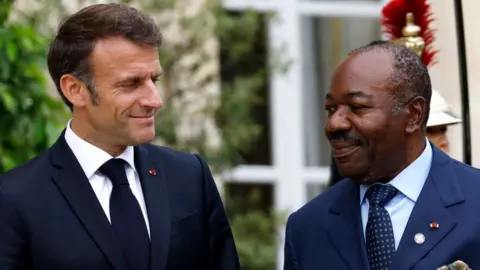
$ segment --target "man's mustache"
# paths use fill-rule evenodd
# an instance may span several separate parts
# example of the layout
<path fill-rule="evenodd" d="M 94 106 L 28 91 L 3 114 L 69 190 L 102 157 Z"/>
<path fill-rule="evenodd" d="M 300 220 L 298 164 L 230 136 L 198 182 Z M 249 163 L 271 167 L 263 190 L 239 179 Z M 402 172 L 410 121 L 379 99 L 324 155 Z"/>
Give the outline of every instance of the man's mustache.
<path fill-rule="evenodd" d="M 356 134 L 352 133 L 344 132 L 334 132 L 336 133 L 331 133 L 329 136 L 329 140 L 332 141 L 350 141 L 356 143 L 361 143 L 362 140 L 361 137 Z"/>

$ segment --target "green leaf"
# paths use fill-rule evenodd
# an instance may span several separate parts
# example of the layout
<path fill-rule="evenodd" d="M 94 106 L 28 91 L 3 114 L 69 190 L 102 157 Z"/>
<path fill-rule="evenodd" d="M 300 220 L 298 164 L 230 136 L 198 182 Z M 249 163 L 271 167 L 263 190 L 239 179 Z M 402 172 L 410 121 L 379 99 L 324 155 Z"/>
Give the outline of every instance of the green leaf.
<path fill-rule="evenodd" d="M 17 109 L 18 103 L 12 95 L 6 91 L 2 91 L 2 89 L 0 89 L 0 101 L 3 106 L 6 110 L 6 111 L 11 113 L 15 113 Z"/>
<path fill-rule="evenodd" d="M 16 61 L 18 56 L 18 50 L 15 44 L 13 43 L 8 43 L 7 46 L 7 56 L 10 61 Z"/>

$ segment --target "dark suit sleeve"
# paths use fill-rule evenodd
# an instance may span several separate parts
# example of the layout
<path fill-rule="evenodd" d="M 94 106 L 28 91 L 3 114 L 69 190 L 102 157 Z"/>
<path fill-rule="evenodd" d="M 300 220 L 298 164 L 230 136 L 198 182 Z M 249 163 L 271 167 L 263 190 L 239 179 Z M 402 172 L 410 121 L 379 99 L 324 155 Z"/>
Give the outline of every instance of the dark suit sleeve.
<path fill-rule="evenodd" d="M 286 229 L 285 237 L 284 256 L 284 270 L 295 270 L 299 269 L 298 266 L 298 261 L 295 252 L 293 244 L 292 233 L 292 216 L 290 216 L 287 222 Z"/>
<path fill-rule="evenodd" d="M 200 162 L 202 167 L 204 186 L 204 198 L 206 210 L 208 226 L 208 269 L 211 270 L 234 270 L 241 269 L 239 263 L 237 251 L 232 233 L 225 209 L 209 168 L 200 156 L 196 155 Z"/>
<path fill-rule="evenodd" d="M 14 270 L 27 269 L 26 250 L 27 250 L 26 235 L 26 230 L 25 223 L 21 220 L 17 211 L 13 203 L 4 192 L 0 186 L 0 269 L 5 270 Z"/>

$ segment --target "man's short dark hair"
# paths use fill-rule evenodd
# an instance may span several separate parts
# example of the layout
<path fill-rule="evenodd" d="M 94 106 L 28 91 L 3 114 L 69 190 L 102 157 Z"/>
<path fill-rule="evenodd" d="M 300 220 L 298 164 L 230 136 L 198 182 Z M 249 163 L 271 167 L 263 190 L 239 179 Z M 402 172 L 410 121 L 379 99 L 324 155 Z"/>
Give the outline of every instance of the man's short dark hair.
<path fill-rule="evenodd" d="M 60 25 L 57 33 L 51 42 L 48 54 L 48 69 L 59 93 L 66 105 L 72 110 L 72 105 L 63 94 L 60 87 L 60 79 L 63 74 L 71 74 L 86 84 L 93 97 L 95 97 L 95 91 L 94 84 L 89 57 L 93 50 L 96 42 L 101 39 L 118 36 L 123 37 L 137 44 L 155 46 L 159 47 L 162 42 L 162 36 L 159 28 L 153 19 L 149 16 L 132 7 L 122 4 L 111 3 L 113 4 L 98 4 L 89 6 L 83 9 L 69 17 Z"/>
<path fill-rule="evenodd" d="M 426 114 L 423 125 L 426 126 L 428 120 L 430 107 L 430 102 L 432 94 L 432 88 L 431 81 L 428 70 L 421 59 L 412 51 L 405 46 L 385 41 L 374 41 L 367 45 L 356 49 L 350 53 L 362 53 L 380 50 L 388 53 L 392 55 L 394 63 L 394 72 L 391 77 L 388 87 L 396 99 L 397 105 L 396 103 L 395 111 L 399 111 L 412 99 L 419 96 L 423 97 L 426 101 Z"/>

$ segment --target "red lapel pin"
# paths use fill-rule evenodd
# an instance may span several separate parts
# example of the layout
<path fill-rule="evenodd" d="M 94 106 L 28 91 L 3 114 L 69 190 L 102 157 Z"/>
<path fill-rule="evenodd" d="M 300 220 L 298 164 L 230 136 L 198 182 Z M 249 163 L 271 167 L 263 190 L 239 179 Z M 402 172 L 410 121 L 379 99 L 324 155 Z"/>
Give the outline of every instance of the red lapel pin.
<path fill-rule="evenodd" d="M 430 228 L 437 229 L 439 228 L 439 224 L 438 223 L 434 221 L 435 222 L 430 223 Z"/>
<path fill-rule="evenodd" d="M 152 169 L 153 170 L 149 170 L 150 175 L 156 175 L 156 170 Z"/>

